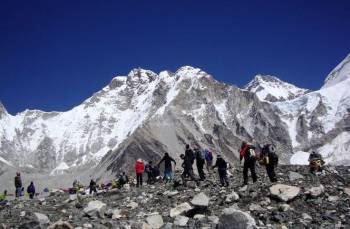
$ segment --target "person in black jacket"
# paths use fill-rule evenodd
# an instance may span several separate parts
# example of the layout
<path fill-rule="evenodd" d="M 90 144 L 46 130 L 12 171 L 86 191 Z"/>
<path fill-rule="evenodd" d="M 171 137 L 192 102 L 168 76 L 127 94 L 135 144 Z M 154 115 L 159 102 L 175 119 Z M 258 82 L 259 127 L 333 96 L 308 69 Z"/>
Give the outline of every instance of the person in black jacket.
<path fill-rule="evenodd" d="M 35 187 L 33 182 L 31 182 L 29 186 L 27 188 L 27 192 L 29 196 L 30 200 L 31 198 L 32 200 L 35 195 Z"/>
<path fill-rule="evenodd" d="M 154 184 L 155 182 L 154 170 L 153 163 L 152 161 L 149 161 L 147 165 L 145 167 L 145 171 L 147 174 L 147 184 Z"/>
<path fill-rule="evenodd" d="M 250 170 L 253 181 L 254 184 L 257 180 L 257 176 L 255 170 L 256 156 L 254 147 L 250 145 L 245 142 L 243 142 L 239 151 L 240 153 L 240 163 L 244 157 L 243 177 L 244 181 L 243 185 L 247 185 L 248 183 L 248 170 Z"/>
<path fill-rule="evenodd" d="M 220 176 L 220 181 L 222 186 L 229 186 L 228 178 L 227 177 L 227 163 L 219 154 L 217 157 L 216 163 L 213 168 L 217 167 L 218 168 L 219 178 Z"/>
<path fill-rule="evenodd" d="M 89 193 L 90 195 L 94 193 L 96 194 L 97 192 L 97 186 L 96 182 L 92 179 L 90 180 L 89 189 Z"/>
<path fill-rule="evenodd" d="M 15 191 L 16 189 L 15 193 L 16 197 L 20 197 L 21 196 L 22 188 L 22 182 L 21 177 L 19 172 L 17 172 L 16 175 L 15 179 L 14 177 Z"/>
<path fill-rule="evenodd" d="M 201 150 L 199 150 L 198 148 L 196 149 L 195 150 L 196 163 L 199 176 L 201 181 L 205 180 L 205 174 L 203 169 L 204 169 L 205 160 L 204 155 L 205 154 L 202 154 Z"/>
<path fill-rule="evenodd" d="M 275 170 L 276 165 L 277 167 L 278 161 L 278 157 L 275 151 L 275 147 L 271 144 L 268 144 L 264 145 L 261 151 L 261 153 L 262 161 L 266 168 L 267 174 L 271 182 L 277 182 L 277 180 Z"/>
<path fill-rule="evenodd" d="M 169 182 L 173 179 L 172 164 L 173 161 L 176 167 L 176 162 L 172 157 L 171 158 L 167 152 L 158 164 L 158 168 L 163 161 L 164 163 L 164 175 L 163 180 L 165 180 L 165 182 Z"/>
<path fill-rule="evenodd" d="M 198 185 L 198 181 L 195 177 L 193 173 L 193 169 L 192 167 L 194 160 L 194 156 L 193 152 L 190 148 L 189 145 L 186 145 L 186 149 L 185 154 L 181 154 L 180 156 L 183 161 L 182 168 L 183 166 L 184 170 L 181 176 L 182 180 L 184 186 L 186 186 L 186 182 L 185 178 L 188 177 L 192 178 L 190 179 L 197 182 Z"/>

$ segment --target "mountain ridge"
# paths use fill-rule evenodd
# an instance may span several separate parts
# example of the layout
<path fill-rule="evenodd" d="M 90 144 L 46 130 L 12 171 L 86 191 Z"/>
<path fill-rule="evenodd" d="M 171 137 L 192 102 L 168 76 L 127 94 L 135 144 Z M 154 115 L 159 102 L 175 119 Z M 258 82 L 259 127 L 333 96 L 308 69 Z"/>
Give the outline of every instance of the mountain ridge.
<path fill-rule="evenodd" d="M 198 68 L 183 66 L 175 72 L 161 71 L 158 75 L 152 71 L 139 68 L 132 69 L 127 76 L 114 76 L 110 83 L 80 104 L 65 112 L 45 112 L 37 110 L 26 110 L 15 116 L 8 114 L 0 119 L 0 160 L 16 168 L 25 168 L 41 173 L 46 173 L 57 176 L 82 167 L 89 167 L 102 176 L 105 171 L 119 171 L 132 163 L 135 158 L 140 156 L 156 160 L 166 151 L 177 158 L 185 143 L 189 143 L 193 146 L 212 149 L 216 153 L 221 153 L 232 162 L 237 162 L 237 150 L 242 140 L 257 144 L 272 141 L 277 145 L 282 163 L 288 163 L 294 152 L 313 149 L 319 149 L 326 154 L 322 147 L 335 146 L 350 139 L 345 130 L 348 120 L 340 116 L 349 106 L 350 97 L 337 96 L 333 99 L 342 103 L 329 103 L 327 93 L 343 91 L 347 95 L 343 85 L 347 86 L 347 79 L 333 86 L 312 93 L 284 82 L 273 76 L 255 76 L 256 81 L 270 82 L 269 86 L 283 87 L 301 92 L 292 98 L 288 97 L 283 101 L 270 101 L 251 91 L 254 87 L 243 89 L 217 81 L 209 74 Z M 338 155 L 334 154 L 331 163 L 347 156 L 348 148 L 341 148 Z M 335 114 L 331 108 L 343 104 L 336 119 L 330 119 L 331 115 Z M 328 119 L 332 125 L 326 126 Z"/>

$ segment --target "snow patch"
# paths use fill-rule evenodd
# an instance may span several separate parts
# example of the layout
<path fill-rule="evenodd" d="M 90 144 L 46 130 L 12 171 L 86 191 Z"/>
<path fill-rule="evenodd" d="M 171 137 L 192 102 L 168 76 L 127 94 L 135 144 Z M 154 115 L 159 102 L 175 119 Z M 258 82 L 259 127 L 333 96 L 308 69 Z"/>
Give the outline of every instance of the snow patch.
<path fill-rule="evenodd" d="M 306 152 L 300 151 L 295 153 L 294 153 L 290 159 L 290 164 L 295 165 L 307 165 L 309 164 L 308 159 L 310 154 Z"/>
<path fill-rule="evenodd" d="M 70 168 L 65 162 L 61 162 L 56 168 L 51 171 L 50 176 L 59 175 L 63 174 L 65 170 L 69 169 Z"/>

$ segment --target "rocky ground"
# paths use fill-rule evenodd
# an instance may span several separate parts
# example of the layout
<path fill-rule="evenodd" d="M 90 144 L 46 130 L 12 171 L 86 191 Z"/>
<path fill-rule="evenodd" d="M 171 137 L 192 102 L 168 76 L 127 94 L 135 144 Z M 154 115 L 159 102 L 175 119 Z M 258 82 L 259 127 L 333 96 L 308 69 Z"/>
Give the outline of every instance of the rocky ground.
<path fill-rule="evenodd" d="M 146 185 L 140 188 L 126 186 L 122 189 L 109 190 L 94 196 L 86 195 L 71 195 L 58 191 L 52 191 L 47 197 L 39 197 L 33 200 L 11 200 L 8 205 L 0 208 L 0 228 L 123 228 L 282 228 L 350 228 L 350 167 L 328 167 L 325 174 L 317 176 L 309 175 L 307 167 L 299 166 L 279 166 L 278 171 L 279 183 L 272 184 L 267 180 L 264 169 L 259 167 L 259 182 L 242 188 L 241 169 L 232 170 L 233 175 L 230 179 L 230 187 L 224 188 L 218 184 L 216 173 L 211 173 L 206 181 L 197 186 L 194 182 L 189 182 L 186 188 L 181 185 L 165 184 Z"/>

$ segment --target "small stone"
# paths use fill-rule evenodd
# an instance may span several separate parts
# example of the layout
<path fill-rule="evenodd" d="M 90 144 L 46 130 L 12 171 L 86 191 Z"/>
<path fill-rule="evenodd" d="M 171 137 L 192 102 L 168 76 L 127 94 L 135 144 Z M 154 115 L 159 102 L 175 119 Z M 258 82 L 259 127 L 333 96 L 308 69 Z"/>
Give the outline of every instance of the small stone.
<path fill-rule="evenodd" d="M 306 213 L 303 213 L 302 215 L 303 219 L 308 221 L 312 221 L 312 217 Z"/>
<path fill-rule="evenodd" d="M 20 213 L 20 217 L 25 217 L 26 213 L 25 211 L 21 211 Z"/>
<path fill-rule="evenodd" d="M 247 191 L 248 186 L 246 185 L 245 185 L 239 189 L 239 192 L 243 192 Z"/>
<path fill-rule="evenodd" d="M 96 200 L 95 201 L 91 201 L 89 202 L 87 207 L 83 210 L 86 215 L 92 216 L 96 214 L 100 217 L 102 218 L 104 215 L 105 210 L 106 208 L 106 204 L 100 201 Z"/>
<path fill-rule="evenodd" d="M 343 189 L 344 193 L 346 193 L 349 197 L 350 195 L 350 188 L 345 188 Z"/>
<path fill-rule="evenodd" d="M 264 211 L 264 209 L 259 205 L 253 203 L 253 205 L 252 203 L 249 207 L 249 211 Z"/>
<path fill-rule="evenodd" d="M 170 210 L 170 217 L 173 217 L 171 218 L 178 216 L 176 215 L 181 215 L 181 214 L 190 210 L 193 209 L 189 203 L 185 202 L 186 203 L 183 203 Z"/>
<path fill-rule="evenodd" d="M 308 189 L 306 193 L 310 195 L 315 198 L 316 197 L 320 196 L 324 191 L 324 187 L 325 186 L 321 185 L 317 187 L 313 187 L 309 189 Z"/>
<path fill-rule="evenodd" d="M 210 216 L 208 218 L 211 222 L 215 224 L 215 225 L 219 223 L 219 217 L 218 217 L 214 215 Z"/>
<path fill-rule="evenodd" d="M 233 203 L 231 202 L 235 201 L 239 200 L 239 196 L 236 192 L 232 191 L 232 193 L 226 196 L 225 202 L 228 203 Z"/>
<path fill-rule="evenodd" d="M 77 194 L 70 194 L 69 197 L 69 201 L 71 202 L 77 200 Z"/>
<path fill-rule="evenodd" d="M 171 191 L 173 192 L 168 191 L 163 194 L 169 197 L 172 197 L 179 194 L 179 192 L 177 191 Z"/>
<path fill-rule="evenodd" d="M 174 225 L 181 226 L 186 226 L 189 220 L 189 218 L 185 216 L 178 215 L 178 217 L 177 215 L 174 221 Z"/>
<path fill-rule="evenodd" d="M 49 224 L 50 222 L 49 218 L 45 215 L 40 213 L 34 213 L 34 215 L 35 215 L 38 222 L 42 225 Z"/>
<path fill-rule="evenodd" d="M 196 214 L 193 218 L 199 220 L 205 218 L 205 215 L 200 214 Z"/>
<path fill-rule="evenodd" d="M 84 225 L 83 223 L 83 228 L 86 229 L 93 228 L 93 225 L 91 224 L 85 223 Z"/>
<path fill-rule="evenodd" d="M 155 215 L 152 215 L 146 218 L 147 223 L 153 228 L 156 229 L 160 228 L 164 224 L 162 216 L 158 214 L 153 214 Z"/>
<path fill-rule="evenodd" d="M 135 202 L 131 202 L 126 206 L 128 207 L 132 209 L 132 210 L 137 208 L 138 206 L 139 205 Z"/>
<path fill-rule="evenodd" d="M 292 181 L 300 179 L 304 179 L 304 176 L 296 172 L 290 171 L 289 172 L 288 177 L 289 175 L 289 180 Z"/>
<path fill-rule="evenodd" d="M 72 229 L 74 228 L 69 222 L 58 220 L 60 221 L 58 221 L 55 223 L 49 226 L 47 229 Z"/>
<path fill-rule="evenodd" d="M 280 204 L 282 205 L 278 205 L 280 206 L 278 207 L 280 211 L 286 212 L 287 211 L 291 210 L 292 209 L 290 205 L 286 204 Z"/>
<path fill-rule="evenodd" d="M 208 207 L 209 203 L 209 199 L 210 200 L 208 196 L 207 196 L 202 192 L 198 194 L 192 199 L 191 204 L 195 205 L 193 206 L 202 207 Z"/>
<path fill-rule="evenodd" d="M 339 200 L 339 197 L 337 196 L 329 196 L 328 199 L 328 201 L 333 202 L 335 202 Z"/>

